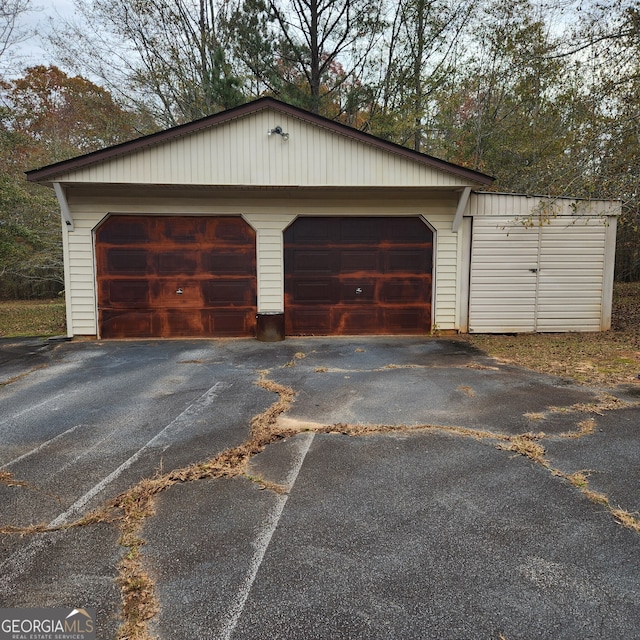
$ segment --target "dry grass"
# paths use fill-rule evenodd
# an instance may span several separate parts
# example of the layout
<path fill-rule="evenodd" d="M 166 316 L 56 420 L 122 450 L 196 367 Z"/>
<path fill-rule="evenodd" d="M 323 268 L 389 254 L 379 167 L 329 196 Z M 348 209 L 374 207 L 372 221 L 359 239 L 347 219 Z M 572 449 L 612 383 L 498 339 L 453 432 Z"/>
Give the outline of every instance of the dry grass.
<path fill-rule="evenodd" d="M 630 406 L 629 403 L 608 393 L 604 392 L 599 394 L 594 402 L 586 403 L 577 403 L 567 407 L 562 407 L 552 406 L 548 408 L 550 413 L 594 413 L 601 416 L 606 411 L 613 411 Z"/>
<path fill-rule="evenodd" d="M 631 529 L 640 534 L 640 520 L 637 515 L 632 514 L 625 510 L 615 508 L 611 508 L 610 510 L 615 519 L 622 525 L 627 528 Z"/>
<path fill-rule="evenodd" d="M 146 622 L 156 615 L 159 606 L 155 593 L 154 583 L 147 573 L 141 558 L 141 549 L 144 544 L 141 533 L 145 520 L 154 514 L 155 496 L 178 483 L 195 481 L 207 478 L 235 477 L 246 474 L 247 461 L 271 442 L 291 434 L 287 431 L 283 433 L 275 428 L 278 417 L 287 410 L 295 395 L 293 390 L 266 379 L 263 371 L 257 385 L 278 394 L 278 400 L 252 420 L 250 438 L 241 445 L 224 451 L 213 459 L 169 472 L 141 482 L 133 488 L 117 497 L 108 507 L 106 512 L 116 510 L 122 514 L 119 520 L 120 534 L 120 544 L 128 550 L 118 567 L 119 575 L 118 580 L 121 590 L 123 623 L 118 632 L 117 640 L 150 640 Z M 281 485 L 260 481 L 263 488 L 281 491 Z"/>
<path fill-rule="evenodd" d="M 298 352 L 296 353 L 295 353 L 292 359 L 283 365 L 282 364 L 283 368 L 290 367 L 295 367 L 297 363 L 297 360 L 305 359 L 306 355 L 306 354 L 302 352 Z"/>
<path fill-rule="evenodd" d="M 640 283 L 616 283 L 614 287 L 614 301 L 611 331 L 603 333 L 523 334 L 513 335 L 470 335 L 463 338 L 503 362 L 515 364 L 545 373 L 573 379 L 583 384 L 597 386 L 636 382 L 640 373 Z"/>
<path fill-rule="evenodd" d="M 511 437 L 507 443 L 498 444 L 498 448 L 508 451 L 512 451 L 519 455 L 524 456 L 543 466 L 548 467 L 549 464 L 545 457 L 546 449 L 538 442 L 545 434 L 531 434 L 527 433 Z"/>
<path fill-rule="evenodd" d="M 0 474 L 0 484 L 5 485 L 9 487 L 26 487 L 27 483 L 23 481 L 16 480 L 11 472 L 2 471 Z"/>
<path fill-rule="evenodd" d="M 572 485 L 580 490 L 586 498 L 595 504 L 601 505 L 609 511 L 619 524 L 640 534 L 640 519 L 638 515 L 611 505 L 609 498 L 605 494 L 594 491 L 589 488 L 589 482 L 587 473 L 582 471 L 571 474 L 565 474 L 555 469 L 554 475 L 562 477 L 569 481 Z"/>
<path fill-rule="evenodd" d="M 559 437 L 564 438 L 580 438 L 587 435 L 594 433 L 596 425 L 596 421 L 592 418 L 588 418 L 578 423 L 577 430 L 573 431 L 566 432 L 559 435 Z"/>
<path fill-rule="evenodd" d="M 273 482 L 265 479 L 261 476 L 256 476 L 248 474 L 245 474 L 244 478 L 245 477 L 252 482 L 258 485 L 261 490 L 269 490 L 277 494 L 283 494 L 287 493 L 287 487 L 279 483 Z"/>
<path fill-rule="evenodd" d="M 65 313 L 65 302 L 57 299 L 50 301 L 6 301 L 0 302 L 0 337 L 41 336 L 50 336 L 66 334 Z"/>

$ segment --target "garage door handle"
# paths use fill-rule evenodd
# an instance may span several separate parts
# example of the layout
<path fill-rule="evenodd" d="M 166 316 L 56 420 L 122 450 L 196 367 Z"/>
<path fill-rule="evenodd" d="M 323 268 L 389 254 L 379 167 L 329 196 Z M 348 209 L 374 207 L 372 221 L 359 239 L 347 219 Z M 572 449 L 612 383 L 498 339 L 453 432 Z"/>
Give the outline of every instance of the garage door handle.
<path fill-rule="evenodd" d="M 177 294 L 181 295 L 183 294 L 183 290 L 182 288 L 178 288 L 176 291 Z"/>
<path fill-rule="evenodd" d="M 538 271 L 538 269 L 536 268 L 532 268 L 528 270 L 532 273 L 537 273 Z"/>

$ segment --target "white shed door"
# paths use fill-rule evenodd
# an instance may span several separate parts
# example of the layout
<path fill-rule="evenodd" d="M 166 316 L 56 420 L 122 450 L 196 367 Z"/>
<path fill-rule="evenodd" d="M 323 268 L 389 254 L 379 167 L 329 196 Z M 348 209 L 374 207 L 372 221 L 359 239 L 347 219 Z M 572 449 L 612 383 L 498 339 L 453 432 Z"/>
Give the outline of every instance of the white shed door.
<path fill-rule="evenodd" d="M 550 220 L 548 224 L 527 228 L 512 218 L 475 217 L 473 223 L 469 311 L 469 331 L 476 333 L 502 333 L 574 331 L 599 331 L 601 327 L 605 257 L 606 220 L 599 218 L 579 218 L 571 216 L 562 216 Z"/>

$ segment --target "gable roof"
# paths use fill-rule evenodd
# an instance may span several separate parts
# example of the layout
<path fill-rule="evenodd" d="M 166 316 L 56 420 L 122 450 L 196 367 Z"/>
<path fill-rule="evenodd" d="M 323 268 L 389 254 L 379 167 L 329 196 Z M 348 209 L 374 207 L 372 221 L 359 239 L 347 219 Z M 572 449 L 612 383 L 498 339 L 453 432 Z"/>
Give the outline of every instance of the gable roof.
<path fill-rule="evenodd" d="M 166 145 L 189 136 L 195 136 L 206 130 L 221 129 L 231 122 L 266 111 L 296 119 L 306 124 L 315 126 L 369 148 L 377 153 L 390 154 L 405 162 L 398 167 L 400 172 L 407 169 L 407 161 L 412 165 L 419 165 L 432 171 L 443 172 L 453 178 L 456 187 L 469 182 L 479 185 L 491 185 L 493 178 L 479 172 L 423 154 L 304 110 L 287 104 L 270 97 L 263 97 L 249 103 L 191 122 L 67 160 L 26 172 L 27 179 L 32 182 L 54 182 L 58 179 L 73 181 L 73 177 L 80 177 L 83 182 L 102 181 L 87 177 L 86 169 L 99 165 Z M 237 179 L 228 181 L 230 185 L 239 183 Z M 314 149 L 304 151 L 308 154 L 314 153 Z M 252 183 L 243 176 L 244 183 Z M 125 175 L 121 167 L 119 175 Z"/>

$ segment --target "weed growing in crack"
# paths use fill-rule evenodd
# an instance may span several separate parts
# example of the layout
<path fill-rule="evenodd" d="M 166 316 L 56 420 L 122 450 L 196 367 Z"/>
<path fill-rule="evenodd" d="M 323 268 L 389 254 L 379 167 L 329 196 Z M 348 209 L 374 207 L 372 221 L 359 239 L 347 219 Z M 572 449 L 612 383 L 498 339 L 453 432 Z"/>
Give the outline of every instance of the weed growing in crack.
<path fill-rule="evenodd" d="M 549 463 L 545 458 L 546 449 L 537 441 L 544 437 L 544 434 L 530 434 L 529 433 L 510 437 L 508 444 L 499 444 L 498 448 L 504 450 L 511 451 L 529 458 L 535 462 L 540 464 L 545 467 L 549 467 Z"/>
<path fill-rule="evenodd" d="M 568 407 L 557 407 L 553 406 L 548 408 L 550 413 L 569 413 L 573 412 L 592 413 L 602 416 L 604 411 L 611 411 L 621 409 L 632 405 L 625 401 L 615 397 L 607 393 L 600 393 L 594 402 L 586 403 L 577 403 Z"/>
<path fill-rule="evenodd" d="M 640 534 L 640 514 L 635 514 L 625 510 L 612 506 L 609 499 L 605 494 L 589 489 L 588 471 L 581 471 L 570 474 L 565 474 L 558 470 L 554 470 L 553 474 L 563 478 L 570 482 L 571 485 L 579 489 L 587 499 L 594 503 L 605 507 L 612 515 L 619 524 Z"/>
<path fill-rule="evenodd" d="M 251 421 L 249 437 L 243 444 L 226 450 L 211 459 L 165 473 L 161 467 L 154 478 L 146 479 L 114 499 L 102 508 L 74 522 L 52 528 L 42 524 L 28 527 L 5 527 L 0 529 L 0 533 L 19 533 L 25 535 L 105 522 L 116 525 L 120 532 L 119 543 L 126 551 L 118 566 L 118 581 L 121 591 L 123 623 L 118 632 L 118 640 L 150 640 L 147 622 L 157 614 L 159 606 L 155 593 L 155 586 L 145 569 L 142 556 L 144 541 L 141 534 L 144 524 L 154 513 L 155 496 L 178 483 L 192 482 L 203 479 L 230 478 L 243 476 L 264 488 L 279 492 L 286 490 L 282 486 L 247 473 L 248 460 L 274 442 L 308 430 L 318 433 L 358 436 L 404 432 L 434 431 L 491 442 L 498 448 L 525 456 L 548 470 L 554 475 L 566 479 L 590 500 L 605 507 L 621 525 L 640 533 L 640 520 L 634 514 L 612 507 L 607 497 L 589 489 L 587 476 L 582 471 L 570 476 L 550 467 L 545 457 L 546 451 L 540 441 L 546 437 L 544 433 L 527 433 L 514 436 L 463 427 L 427 425 L 408 426 L 335 424 L 331 425 L 312 425 L 279 421 L 295 399 L 295 391 L 268 379 L 269 371 L 259 371 L 258 386 L 277 395 L 279 399 Z M 578 405 L 557 411 L 578 411 L 597 412 L 601 410 L 618 409 L 625 405 L 611 396 L 602 395 L 594 405 Z M 565 433 L 560 437 L 578 437 L 592 433 L 595 428 L 595 420 L 587 419 L 578 424 L 578 431 Z M 4 472 L 0 476 L 0 483 L 10 486 L 22 486 L 10 473 Z M 300 359 L 305 355 L 297 353 L 291 362 Z M 316 372 L 327 372 L 328 368 L 318 367 Z"/>
<path fill-rule="evenodd" d="M 16 480 L 11 472 L 2 471 L 0 474 L 0 484 L 4 485 L 8 487 L 27 487 L 28 483 L 24 481 Z"/>
<path fill-rule="evenodd" d="M 565 475 L 564 476 L 571 484 L 577 488 L 582 489 L 588 487 L 588 481 L 587 477 L 584 472 L 580 471 L 569 475 Z M 555 475 L 563 475 L 563 474 L 558 473 Z"/>
<path fill-rule="evenodd" d="M 611 513 L 616 520 L 622 525 L 627 528 L 631 529 L 640 534 L 640 521 L 639 514 L 632 514 L 625 510 L 614 508 L 610 508 Z"/>
<path fill-rule="evenodd" d="M 0 484 L 12 488 L 19 488 L 38 493 L 51 499 L 59 504 L 63 504 L 60 496 L 43 490 L 36 486 L 35 486 L 28 482 L 16 479 L 11 472 L 2 471 L 4 472 L 0 472 Z M 0 528 L 0 533 L 4 530 Z"/>
<path fill-rule="evenodd" d="M 302 352 L 298 352 L 296 353 L 295 353 L 292 359 L 283 365 L 284 368 L 289 367 L 295 367 L 297 363 L 296 361 L 302 359 L 306 358 L 306 354 Z"/>
<path fill-rule="evenodd" d="M 476 395 L 475 390 L 471 387 L 467 385 L 460 385 L 457 389 L 462 392 L 469 397 L 475 397 Z"/>
<path fill-rule="evenodd" d="M 578 423 L 576 431 L 571 431 L 560 434 L 558 437 L 563 438 L 578 438 L 582 437 L 586 435 L 590 435 L 595 432 L 596 422 L 593 418 L 588 418 Z"/>
<path fill-rule="evenodd" d="M 470 363 L 466 365 L 464 365 L 464 368 L 474 369 L 475 370 L 481 370 L 500 371 L 499 367 L 492 366 L 480 364 L 481 363 Z"/>
<path fill-rule="evenodd" d="M 287 488 L 284 485 L 266 480 L 261 476 L 254 476 L 250 474 L 244 474 L 245 478 L 258 485 L 261 490 L 270 490 L 277 494 L 284 494 L 287 492 Z"/>
<path fill-rule="evenodd" d="M 114 500 L 110 505 L 124 514 L 120 522 L 120 544 L 129 550 L 118 567 L 122 601 L 123 624 L 118 631 L 118 640 L 150 640 L 146 624 L 159 610 L 153 582 L 146 573 L 140 552 L 144 542 L 139 534 L 146 519 L 154 514 L 154 496 L 176 484 L 210 478 L 234 477 L 246 474 L 246 467 L 250 458 L 261 451 L 270 443 L 287 435 L 274 429 L 278 416 L 287 410 L 294 398 L 293 390 L 266 379 L 267 372 L 262 371 L 257 385 L 278 394 L 278 400 L 252 420 L 250 437 L 244 444 L 224 451 L 212 459 L 166 473 L 149 480 L 144 480 Z M 275 491 L 282 489 L 278 484 L 261 481 L 262 485 Z"/>
<path fill-rule="evenodd" d="M 596 492 L 589 490 L 586 487 L 582 489 L 583 494 L 590 500 L 595 503 L 608 507 L 609 505 L 609 500 L 607 496 L 599 492 Z"/>
<path fill-rule="evenodd" d="M 46 368 L 49 365 L 45 364 L 40 365 L 36 366 L 31 369 L 6 380 L 0 382 L 0 388 L 10 385 L 28 376 L 36 371 Z"/>
<path fill-rule="evenodd" d="M 41 523 L 24 526 L 7 525 L 0 527 L 0 534 L 10 535 L 12 534 L 16 534 L 23 536 L 52 531 L 53 529 L 49 528 L 46 523 Z"/>

